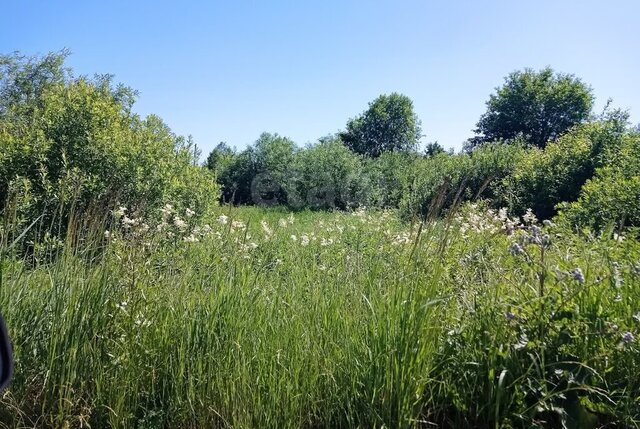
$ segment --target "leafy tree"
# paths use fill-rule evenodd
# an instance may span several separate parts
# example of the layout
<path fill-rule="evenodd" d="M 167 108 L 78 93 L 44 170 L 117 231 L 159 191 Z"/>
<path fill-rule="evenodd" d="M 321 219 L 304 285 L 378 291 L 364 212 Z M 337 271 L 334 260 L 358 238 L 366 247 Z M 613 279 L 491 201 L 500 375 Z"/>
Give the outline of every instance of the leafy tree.
<path fill-rule="evenodd" d="M 432 157 L 438 154 L 442 153 L 446 153 L 446 151 L 442 145 L 440 145 L 437 141 L 435 142 L 431 142 L 426 145 L 425 151 L 425 155 L 428 157 Z"/>
<path fill-rule="evenodd" d="M 284 204 L 286 200 L 286 186 L 290 179 L 291 170 L 296 150 L 295 143 L 286 137 L 265 132 L 261 134 L 255 143 L 237 155 L 231 157 L 226 166 L 220 169 L 218 180 L 223 187 L 222 200 L 236 204 Z M 216 163 L 227 150 L 221 147 L 219 151 L 214 150 L 210 156 L 212 163 Z"/>
<path fill-rule="evenodd" d="M 168 202 L 182 208 L 188 207 L 202 214 L 218 189 L 211 174 L 196 165 L 194 146 L 191 141 L 175 135 L 158 117 L 152 115 L 144 119 L 130 112 L 136 93 L 121 85 L 113 86 L 111 76 L 105 75 L 94 78 L 74 78 L 64 67 L 63 54 L 51 54 L 41 59 L 16 55 L 3 58 L 2 77 L 0 81 L 0 92 L 3 96 L 0 119 L 0 211 L 11 198 L 16 197 L 16 185 L 31 203 L 20 207 L 20 216 L 26 222 L 40 217 L 46 226 L 61 225 L 54 233 L 63 233 L 72 213 L 80 217 L 86 210 L 101 217 L 119 203 L 140 214 L 158 209 L 163 204 Z"/>
<path fill-rule="evenodd" d="M 510 140 L 522 135 L 532 145 L 543 149 L 549 141 L 554 141 L 569 128 L 588 119 L 592 108 L 594 99 L 591 88 L 573 75 L 555 73 L 550 67 L 537 72 L 533 70 L 516 71 L 507 76 L 503 86 L 496 89 L 496 93 L 491 95 L 487 103 L 487 110 L 477 123 L 476 136 L 467 142 L 467 147 L 472 147 L 480 143 L 499 140 Z"/>
<path fill-rule="evenodd" d="M 362 172 L 362 164 L 360 158 L 346 147 L 339 138 L 330 137 L 320 139 L 319 143 L 305 148 L 297 153 L 294 166 L 293 179 L 289 184 L 288 193 L 288 204 L 295 208 L 309 207 L 314 209 L 347 208 L 361 205 L 366 197 L 364 184 L 365 178 Z"/>
<path fill-rule="evenodd" d="M 396 93 L 388 95 L 381 95 L 369 104 L 369 108 L 361 115 L 348 121 L 346 131 L 340 133 L 340 137 L 347 147 L 359 154 L 376 158 L 386 151 L 410 151 L 415 150 L 421 137 L 421 129 L 420 122 L 413 110 L 413 103 L 409 97 Z"/>
<path fill-rule="evenodd" d="M 210 153 L 208 156 L 205 164 L 208 169 L 214 172 L 218 176 L 231 164 L 235 155 L 235 151 L 224 142 L 220 142 Z"/>

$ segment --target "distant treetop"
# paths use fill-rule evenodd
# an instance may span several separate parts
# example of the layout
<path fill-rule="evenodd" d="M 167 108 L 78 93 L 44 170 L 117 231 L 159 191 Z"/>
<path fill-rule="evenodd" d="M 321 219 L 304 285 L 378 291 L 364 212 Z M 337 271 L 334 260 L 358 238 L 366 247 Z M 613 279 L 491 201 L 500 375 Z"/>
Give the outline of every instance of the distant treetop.
<path fill-rule="evenodd" d="M 419 120 L 413 109 L 413 103 L 409 97 L 396 93 L 388 95 L 381 95 L 369 104 L 368 109 L 359 116 L 348 121 L 346 131 L 338 134 L 346 146 L 356 153 L 376 158 L 386 151 L 410 151 L 415 150 L 421 137 L 421 128 Z"/>
<path fill-rule="evenodd" d="M 529 144 L 542 148 L 550 141 L 554 141 L 567 129 L 588 119 L 592 110 L 594 99 L 591 88 L 574 75 L 556 73 L 549 67 L 539 71 L 528 69 L 513 72 L 506 77 L 504 85 L 496 89 L 487 102 L 487 110 L 481 117 L 475 130 L 476 136 L 467 141 L 467 147 L 473 147 L 481 143 L 500 140 L 508 140 L 523 136 Z"/>

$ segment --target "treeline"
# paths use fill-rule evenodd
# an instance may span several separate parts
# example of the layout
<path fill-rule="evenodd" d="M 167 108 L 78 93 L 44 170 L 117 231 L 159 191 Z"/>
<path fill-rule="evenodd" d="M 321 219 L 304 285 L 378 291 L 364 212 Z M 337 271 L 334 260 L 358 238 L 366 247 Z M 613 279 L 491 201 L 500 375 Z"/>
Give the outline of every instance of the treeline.
<path fill-rule="evenodd" d="M 515 71 L 487 100 L 487 109 L 461 153 L 455 154 L 434 142 L 421 147 L 423 131 L 410 99 L 398 93 L 377 97 L 362 114 L 347 121 L 345 129 L 302 148 L 282 135 L 264 133 L 248 148 L 238 152 L 222 142 L 210 153 L 203 168 L 199 164 L 199 154 L 192 140 L 174 134 L 156 115 L 142 118 L 132 111 L 137 94 L 130 88 L 114 84 L 111 75 L 75 76 L 65 65 L 66 51 L 37 58 L 15 54 L 0 56 L 0 210 L 24 231 L 36 220 L 51 230 L 64 231 L 73 213 L 83 219 L 103 218 L 117 205 L 127 206 L 138 215 L 157 214 L 165 203 L 201 214 L 218 201 L 235 204 L 283 205 L 295 209 L 348 209 L 356 207 L 397 208 L 405 218 L 423 217 L 464 201 L 482 199 L 495 208 L 507 207 L 516 215 L 531 208 L 539 218 L 549 218 L 559 213 L 574 225 L 597 227 L 614 224 L 618 227 L 640 225 L 640 170 L 638 129 L 630 128 L 627 112 L 611 109 L 594 116 L 592 88 L 572 75 L 557 74 L 552 69 Z"/>
<path fill-rule="evenodd" d="M 361 115 L 348 121 L 345 131 L 319 139 L 318 143 L 299 148 L 290 138 L 264 132 L 254 144 L 239 153 L 222 142 L 208 156 L 206 166 L 213 171 L 222 187 L 221 202 L 237 204 L 283 205 L 295 209 L 346 209 L 356 207 L 398 208 L 405 218 L 425 217 L 465 201 L 482 199 L 495 208 L 507 207 L 512 214 L 522 215 L 530 208 L 539 218 L 548 219 L 558 214 L 573 226 L 597 228 L 612 225 L 618 227 L 640 225 L 640 144 L 638 130 L 630 127 L 628 113 L 607 107 L 600 115 L 593 115 L 593 97 L 591 88 L 574 76 L 555 73 L 548 67 L 540 71 L 527 70 L 510 74 L 487 102 L 487 111 L 478 122 L 475 135 L 466 142 L 461 153 L 448 152 L 436 142 L 427 144 L 423 152 L 418 148 L 422 130 L 410 99 L 401 94 L 381 95 Z"/>

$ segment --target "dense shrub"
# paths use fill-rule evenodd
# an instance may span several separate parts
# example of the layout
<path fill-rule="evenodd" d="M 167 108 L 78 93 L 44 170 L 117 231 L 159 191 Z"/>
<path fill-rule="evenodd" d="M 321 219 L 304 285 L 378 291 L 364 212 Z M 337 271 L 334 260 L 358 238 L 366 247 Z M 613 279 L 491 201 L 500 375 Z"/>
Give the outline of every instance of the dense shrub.
<path fill-rule="evenodd" d="M 504 179 L 500 191 L 500 197 L 515 214 L 522 214 L 530 207 L 539 218 L 551 218 L 556 212 L 555 206 L 561 202 L 576 200 L 584 183 L 593 176 L 595 170 L 606 162 L 607 154 L 615 150 L 620 144 L 625 131 L 623 123 L 614 117 L 609 119 L 577 126 L 559 138 L 557 142 L 549 144 L 544 150 L 535 148 L 529 151 L 517 164 L 512 174 Z"/>
<path fill-rule="evenodd" d="M 285 191 L 286 185 L 290 180 L 291 171 L 296 149 L 295 143 L 286 137 L 277 134 L 263 133 L 254 144 L 238 154 L 229 153 L 227 149 L 216 148 L 209 156 L 208 167 L 217 172 L 219 182 L 223 188 L 223 201 L 238 204 L 260 204 L 265 205 L 286 204 L 287 196 Z"/>
<path fill-rule="evenodd" d="M 117 204 L 125 205 L 142 214 L 152 212 L 167 202 L 202 213 L 217 196 L 218 189 L 212 174 L 196 165 L 193 149 L 185 139 L 176 136 L 159 118 L 152 116 L 142 119 L 131 112 L 134 96 L 132 90 L 112 86 L 109 76 L 94 79 L 66 77 L 49 82 L 38 81 L 38 90 L 25 89 L 24 97 L 17 95 L 8 101 L 4 100 L 0 120 L 0 208 L 17 195 L 10 195 L 10 190 L 21 193 L 20 198 L 28 200 L 31 204 L 16 207 L 16 216 L 25 224 L 39 217 L 50 230 L 56 224 L 62 233 L 73 211 L 78 217 L 87 210 L 102 217 Z M 20 87 L 11 76 L 23 76 L 18 70 L 37 68 L 33 63 L 36 59 L 13 58 L 2 79 L 2 93 L 15 93 Z M 43 62 L 40 67 L 63 67 L 61 60 Z M 43 74 L 61 76 L 61 71 L 53 70 Z"/>
<path fill-rule="evenodd" d="M 524 148 L 518 144 L 487 144 L 476 148 L 472 152 L 455 155 L 440 153 L 430 157 L 423 158 L 414 163 L 409 173 L 409 178 L 406 182 L 407 186 L 402 193 L 400 207 L 404 217 L 425 216 L 429 214 L 435 214 L 455 203 L 482 198 L 489 200 L 498 206 L 499 201 L 496 197 L 496 190 L 501 180 L 509 174 L 517 163 L 524 155 Z"/>
<path fill-rule="evenodd" d="M 294 169 L 288 187 L 288 202 L 290 206 L 297 208 L 305 207 L 314 208 L 338 208 L 342 209 L 355 207 L 366 204 L 368 195 L 368 181 L 363 173 L 362 162 L 360 157 L 349 150 L 340 139 L 329 137 L 321 139 L 319 143 L 309 146 L 298 152 L 295 160 Z"/>
<path fill-rule="evenodd" d="M 370 159 L 365 161 L 364 167 L 368 182 L 368 204 L 377 207 L 383 208 L 398 207 L 402 198 L 404 192 L 409 186 L 409 180 L 416 163 L 420 158 L 416 153 L 408 152 L 386 152 L 376 159 Z"/>
<path fill-rule="evenodd" d="M 623 137 L 619 150 L 609 154 L 606 164 L 596 170 L 595 176 L 586 182 L 582 188 L 578 200 L 574 202 L 562 204 L 560 218 L 574 226 L 601 228 L 608 226 L 613 226 L 619 229 L 625 226 L 640 226 L 640 156 L 640 133 L 631 133 Z"/>

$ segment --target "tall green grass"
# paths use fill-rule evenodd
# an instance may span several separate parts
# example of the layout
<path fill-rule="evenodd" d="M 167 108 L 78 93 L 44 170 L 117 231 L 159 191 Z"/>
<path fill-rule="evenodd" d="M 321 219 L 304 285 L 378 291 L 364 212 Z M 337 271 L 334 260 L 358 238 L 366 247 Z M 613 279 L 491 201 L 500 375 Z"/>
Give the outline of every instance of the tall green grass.
<path fill-rule="evenodd" d="M 232 427 L 236 428 L 391 427 L 589 427 L 615 422 L 620 427 L 638 427 L 640 419 L 639 347 L 622 334 L 637 335 L 640 326 L 639 247 L 633 237 L 621 242 L 605 237 L 589 237 L 545 227 L 551 246 L 523 245 L 524 253 L 512 255 L 508 249 L 521 232 L 507 236 L 496 216 L 473 208 L 456 219 L 413 226 L 400 223 L 391 213 L 297 213 L 293 218 L 279 210 L 221 208 L 210 220 L 211 231 L 178 230 L 169 220 L 163 231 L 138 232 L 114 224 L 70 229 L 66 241 L 37 243 L 31 252 L 19 252 L 7 238 L 2 241 L 0 306 L 14 344 L 16 367 L 14 380 L 0 400 L 0 420 L 5 427 Z M 586 279 L 582 283 L 567 273 L 580 266 Z M 10 222 L 5 222 L 4 237 L 9 237 Z M 183 241 L 193 235 L 199 242 Z"/>

